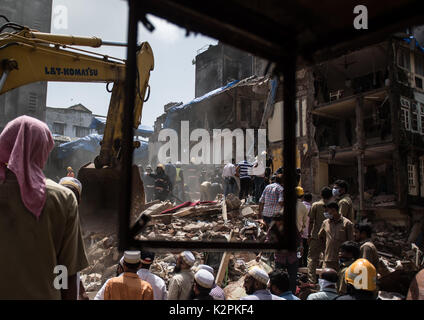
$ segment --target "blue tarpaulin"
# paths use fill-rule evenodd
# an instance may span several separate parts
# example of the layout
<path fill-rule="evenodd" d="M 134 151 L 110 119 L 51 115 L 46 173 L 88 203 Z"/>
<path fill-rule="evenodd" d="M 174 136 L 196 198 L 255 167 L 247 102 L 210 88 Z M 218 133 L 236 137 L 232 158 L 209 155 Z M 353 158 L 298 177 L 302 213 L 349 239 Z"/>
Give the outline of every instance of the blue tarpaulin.
<path fill-rule="evenodd" d="M 90 135 L 77 139 L 77 140 L 61 144 L 57 148 L 57 157 L 60 159 L 64 159 L 70 157 L 72 157 L 75 152 L 80 151 L 87 151 L 93 153 L 97 155 L 100 151 L 100 143 L 103 139 L 103 135 L 95 134 L 90 134 Z M 140 143 L 140 147 L 134 150 L 134 159 L 140 160 L 148 158 L 148 143 L 144 141 L 137 139 Z"/>
<path fill-rule="evenodd" d="M 172 107 L 172 108 L 168 110 L 165 122 L 164 123 L 164 128 L 168 128 L 172 120 L 174 112 L 183 110 L 188 108 L 193 105 L 209 98 L 216 95 L 225 90 L 235 85 L 239 82 L 239 80 L 235 80 L 231 82 L 224 86 L 214 90 L 207 93 L 202 96 L 198 97 L 187 103 L 182 105 Z"/>
<path fill-rule="evenodd" d="M 106 118 L 102 117 L 93 117 L 89 128 L 99 130 L 99 128 L 103 128 L 106 124 Z M 138 129 L 136 130 L 135 130 L 134 134 L 138 136 L 148 136 L 152 134 L 154 129 L 150 126 L 144 125 L 139 125 Z"/>

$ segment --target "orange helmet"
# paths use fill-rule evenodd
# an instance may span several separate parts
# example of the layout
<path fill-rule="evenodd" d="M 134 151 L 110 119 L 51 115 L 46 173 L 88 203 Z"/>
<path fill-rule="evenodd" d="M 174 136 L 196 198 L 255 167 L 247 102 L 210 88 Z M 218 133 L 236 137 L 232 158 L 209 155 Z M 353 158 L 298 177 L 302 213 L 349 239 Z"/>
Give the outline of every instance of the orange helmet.
<path fill-rule="evenodd" d="M 357 290 L 376 291 L 376 278 L 377 274 L 375 268 L 367 259 L 361 258 L 352 263 L 345 272 L 345 279 L 347 283 L 353 285 Z"/>

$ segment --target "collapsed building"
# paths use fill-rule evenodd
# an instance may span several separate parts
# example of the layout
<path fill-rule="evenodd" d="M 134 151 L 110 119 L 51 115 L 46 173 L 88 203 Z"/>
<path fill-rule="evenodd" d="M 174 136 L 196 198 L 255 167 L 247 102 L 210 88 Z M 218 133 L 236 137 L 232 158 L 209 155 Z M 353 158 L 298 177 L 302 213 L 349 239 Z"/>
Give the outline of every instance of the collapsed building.
<path fill-rule="evenodd" d="M 424 128 L 424 55 L 424 51 L 414 36 L 405 33 L 394 35 L 386 41 L 372 45 L 319 64 L 309 70 L 313 77 L 313 87 L 308 88 L 313 95 L 312 103 L 308 106 L 310 113 L 308 124 L 313 138 L 308 155 L 310 162 L 310 171 L 313 178 L 313 190 L 317 193 L 321 187 L 328 185 L 341 178 L 346 180 L 350 185 L 349 191 L 354 198 L 354 206 L 358 216 L 383 219 L 397 225 L 409 226 L 408 213 L 414 222 L 421 220 L 424 213 L 424 146 L 423 142 Z"/>

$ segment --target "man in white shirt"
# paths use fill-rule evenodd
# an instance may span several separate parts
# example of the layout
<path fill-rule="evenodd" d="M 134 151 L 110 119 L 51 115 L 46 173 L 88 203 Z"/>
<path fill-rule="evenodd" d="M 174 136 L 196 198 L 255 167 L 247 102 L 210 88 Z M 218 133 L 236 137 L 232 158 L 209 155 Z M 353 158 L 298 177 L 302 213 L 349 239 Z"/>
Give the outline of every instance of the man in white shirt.
<path fill-rule="evenodd" d="M 141 254 L 141 267 L 136 274 L 140 277 L 139 278 L 149 283 L 152 287 L 154 295 L 154 300 L 167 300 L 168 293 L 166 287 L 164 280 L 149 271 L 150 268 L 155 256 L 155 254 L 151 252 L 147 252 L 143 251 Z"/>
<path fill-rule="evenodd" d="M 222 176 L 222 177 L 224 181 L 224 196 L 226 196 L 231 193 L 235 194 L 236 190 L 236 182 L 235 178 L 236 174 L 235 160 L 233 159 L 231 164 L 230 162 L 225 165 L 223 169 Z"/>

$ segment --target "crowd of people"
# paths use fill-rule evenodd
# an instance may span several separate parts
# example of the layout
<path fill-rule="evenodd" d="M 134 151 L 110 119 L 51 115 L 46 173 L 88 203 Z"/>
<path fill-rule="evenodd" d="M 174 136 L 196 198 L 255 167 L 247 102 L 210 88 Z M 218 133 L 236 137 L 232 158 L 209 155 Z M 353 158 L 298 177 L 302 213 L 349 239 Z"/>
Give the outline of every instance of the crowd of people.
<path fill-rule="evenodd" d="M 4 277 L 0 294 L 0 299 L 88 299 L 78 273 L 88 266 L 79 219 L 78 207 L 83 187 L 75 177 L 72 168 L 68 168 L 66 176 L 57 183 L 45 177 L 42 170 L 54 145 L 52 134 L 45 123 L 27 116 L 21 116 L 7 124 L 0 136 L 0 241 L 6 245 L 2 246 L 2 253 L 8 263 L 0 263 L 0 272 Z M 367 224 L 356 224 L 347 181 L 337 179 L 332 186 L 321 189 L 321 199 L 312 203 L 312 196 L 297 185 L 296 221 L 298 246 L 296 251 L 277 251 L 268 258 L 274 270 L 268 274 L 258 266 L 250 267 L 245 275 L 244 286 L 247 296 L 241 298 L 247 300 L 297 300 L 299 293 L 298 265 L 306 265 L 308 270 L 307 283 L 320 291 L 308 295 L 307 300 L 353 300 L 376 299 L 378 290 L 377 273 L 380 267 L 378 252 L 371 239 L 372 227 Z M 181 252 L 177 258 L 173 276 L 167 288 L 165 281 L 149 271 L 156 255 L 151 252 L 125 251 L 117 267 L 116 276 L 106 281 L 95 299 L 176 300 L 225 300 L 224 291 L 217 284 L 215 270 L 208 265 L 196 263 L 194 255 L 188 251 Z M 246 202 L 253 189 L 254 201 L 259 204 L 259 218 L 263 220 L 267 232 L 266 241 L 272 241 L 283 228 L 284 215 L 283 172 L 280 167 L 272 176 L 268 166 L 262 171 L 260 160 L 251 164 L 245 160 L 238 164 L 230 163 L 224 167 L 222 173 L 215 171 L 211 180 L 206 179 L 204 170 L 200 176 L 200 185 L 209 186 L 202 196 L 208 199 L 218 192 L 218 188 L 213 189 L 213 194 L 209 193 L 213 184 L 223 185 L 224 196 L 237 192 Z M 155 199 L 164 200 L 176 190 L 180 197 L 185 188 L 183 171 L 179 163 L 175 166 L 170 163 L 157 165 L 155 174 L 149 166 L 143 174 L 147 200 Z M 422 270 L 413 281 L 408 297 L 420 297 L 423 280 Z M 58 278 L 57 266 L 66 266 L 65 281 L 67 286 L 61 286 Z M 317 273 L 321 254 L 323 262 L 322 268 Z M 260 253 L 256 256 L 258 261 L 266 257 Z"/>

